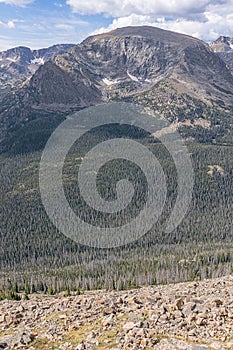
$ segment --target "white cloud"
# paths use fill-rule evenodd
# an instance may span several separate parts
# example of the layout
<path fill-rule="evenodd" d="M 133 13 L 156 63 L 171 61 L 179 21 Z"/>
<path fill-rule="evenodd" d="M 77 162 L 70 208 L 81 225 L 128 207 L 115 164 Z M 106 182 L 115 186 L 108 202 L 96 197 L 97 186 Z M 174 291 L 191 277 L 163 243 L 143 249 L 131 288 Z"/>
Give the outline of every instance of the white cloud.
<path fill-rule="evenodd" d="M 64 6 L 62 5 L 64 4 L 55 2 L 54 5 L 57 7 L 62 8 Z"/>
<path fill-rule="evenodd" d="M 120 2 L 119 0 L 95 0 L 89 1 L 71 0 L 67 0 L 67 4 L 71 6 L 74 12 L 85 14 L 103 14 L 114 17 L 125 16 L 130 16 L 131 14 L 144 15 L 161 15 L 166 16 L 173 15 L 180 16 L 192 14 L 197 13 L 203 13 L 209 5 L 218 4 L 220 3 L 223 4 L 227 2 L 227 0 L 181 0 L 172 0 L 168 1 L 160 0 L 124 0 Z"/>
<path fill-rule="evenodd" d="M 8 21 L 7 23 L 7 27 L 11 29 L 15 28 L 15 22 L 11 20 L 12 21 Z"/>
<path fill-rule="evenodd" d="M 70 32 L 75 31 L 78 27 L 83 26 L 87 26 L 90 24 L 86 21 L 81 20 L 73 18 L 71 19 L 67 19 L 67 20 L 62 22 L 62 23 L 59 22 L 55 24 L 55 28 L 60 29 L 58 30 Z"/>
<path fill-rule="evenodd" d="M 96 30 L 94 34 L 105 32 L 121 27 L 127 26 L 148 25 L 154 26 L 173 31 L 191 35 L 206 41 L 211 41 L 217 39 L 220 35 L 233 36 L 233 0 L 229 0 L 227 1 L 217 1 L 210 4 L 206 1 L 196 2 L 199 7 L 199 13 L 190 15 L 190 13 L 185 14 L 183 9 L 187 9 L 187 6 L 182 8 L 183 14 L 180 15 L 174 14 L 167 19 L 167 13 L 161 11 L 167 7 L 161 5 L 161 9 L 157 11 L 157 14 L 150 15 L 145 12 L 144 14 L 131 13 L 130 15 L 122 16 L 115 18 L 107 28 L 102 28 Z M 195 7 L 193 0 L 189 2 L 184 0 L 179 2 L 179 6 L 189 3 L 189 5 Z M 178 9 L 178 1 L 173 1 L 173 8 Z M 141 4 L 148 3 L 148 0 L 144 0 Z M 71 2 L 77 2 L 74 0 L 68 0 Z M 206 2 L 206 8 L 203 7 Z M 154 1 L 150 1 L 151 5 Z M 157 4 L 160 4 L 158 0 Z"/>
<path fill-rule="evenodd" d="M 14 29 L 16 27 L 15 23 L 20 21 L 16 20 L 9 20 L 8 22 L 4 22 L 0 21 L 0 26 L 4 27 L 5 28 Z"/>
<path fill-rule="evenodd" d="M 116 19 L 107 27 L 96 30 L 93 34 L 97 34 L 110 31 L 120 27 L 146 25 L 158 27 L 164 29 L 182 33 L 196 37 L 206 41 L 211 41 L 217 39 L 220 35 L 233 36 L 233 16 L 232 14 L 222 17 L 223 16 L 207 13 L 206 14 L 207 21 L 203 22 L 181 18 L 179 19 L 166 21 L 165 17 L 154 20 L 149 16 L 133 15 Z"/>
<path fill-rule="evenodd" d="M 0 0 L 0 3 L 4 3 L 10 5 L 21 6 L 19 7 L 24 6 L 25 6 L 35 1 L 36 0 Z"/>
<path fill-rule="evenodd" d="M 60 23 L 61 24 L 57 24 L 54 26 L 58 29 L 68 31 L 72 30 L 74 28 L 72 26 L 68 24 Z"/>

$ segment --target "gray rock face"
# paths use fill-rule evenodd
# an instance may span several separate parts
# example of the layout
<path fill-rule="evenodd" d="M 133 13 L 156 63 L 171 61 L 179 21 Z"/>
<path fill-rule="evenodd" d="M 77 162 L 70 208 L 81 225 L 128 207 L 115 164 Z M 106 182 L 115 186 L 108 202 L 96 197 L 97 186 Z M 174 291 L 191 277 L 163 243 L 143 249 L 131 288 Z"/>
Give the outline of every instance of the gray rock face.
<path fill-rule="evenodd" d="M 34 75 L 29 84 L 28 91 L 28 102 L 37 101 L 37 107 L 48 108 L 52 105 L 63 105 L 66 110 L 86 106 L 101 101 L 117 98 L 126 98 L 131 95 L 149 90 L 161 81 L 169 81 L 178 90 L 180 84 L 186 91 L 186 85 L 189 85 L 190 95 L 208 101 L 212 100 L 209 95 L 213 94 L 213 99 L 220 98 L 227 104 L 231 104 L 233 100 L 233 78 L 225 64 L 204 42 L 188 36 L 167 31 L 152 27 L 127 27 L 103 34 L 87 38 L 83 43 L 74 47 L 67 53 L 55 57 L 51 63 L 45 65 Z M 49 81 L 50 95 L 45 85 L 45 79 L 48 75 L 52 78 Z M 223 92 L 229 90 L 231 94 Z"/>
<path fill-rule="evenodd" d="M 210 44 L 210 46 L 217 55 L 224 61 L 231 71 L 232 73 L 233 71 L 233 38 L 231 37 L 220 36 L 217 40 Z"/>
<path fill-rule="evenodd" d="M 213 52 L 230 52 L 232 50 L 233 42 L 233 38 L 231 37 L 220 36 L 218 39 L 210 44 L 211 48 L 215 51 Z"/>

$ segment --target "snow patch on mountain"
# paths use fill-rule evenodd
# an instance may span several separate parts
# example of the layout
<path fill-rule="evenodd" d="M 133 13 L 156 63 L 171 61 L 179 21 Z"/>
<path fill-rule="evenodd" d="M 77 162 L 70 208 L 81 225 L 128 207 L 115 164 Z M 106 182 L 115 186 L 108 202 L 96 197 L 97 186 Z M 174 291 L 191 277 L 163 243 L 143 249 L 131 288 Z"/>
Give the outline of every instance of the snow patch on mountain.
<path fill-rule="evenodd" d="M 5 59 L 11 62 L 17 62 L 17 59 L 11 58 L 10 59 L 9 57 Z"/>
<path fill-rule="evenodd" d="M 139 79 L 135 76 L 134 76 L 127 71 L 127 74 L 132 81 L 139 82 Z"/>
<path fill-rule="evenodd" d="M 118 83 L 118 81 L 116 80 L 110 80 L 106 78 L 104 78 L 103 81 L 107 86 L 110 86 Z"/>
<path fill-rule="evenodd" d="M 42 65 L 46 62 L 44 62 L 44 58 L 40 57 L 38 58 L 34 58 L 33 61 L 32 59 L 30 63 L 36 65 Z"/>

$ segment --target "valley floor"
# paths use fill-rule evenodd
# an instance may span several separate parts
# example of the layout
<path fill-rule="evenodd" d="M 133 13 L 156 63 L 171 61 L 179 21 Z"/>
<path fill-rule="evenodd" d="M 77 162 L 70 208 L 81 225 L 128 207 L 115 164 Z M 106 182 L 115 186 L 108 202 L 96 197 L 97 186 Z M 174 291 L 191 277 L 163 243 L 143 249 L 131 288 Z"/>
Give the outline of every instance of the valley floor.
<path fill-rule="evenodd" d="M 233 275 L 215 279 L 175 284 L 144 287 L 127 291 L 90 291 L 80 295 L 72 295 L 67 297 L 62 294 L 51 296 L 39 294 L 30 294 L 29 300 L 19 301 L 11 301 L 5 300 L 0 302 L 0 349 L 59 349 L 64 350 L 73 349 L 77 350 L 88 349 L 120 349 L 130 350 L 149 349 L 169 350 L 182 349 L 198 350 L 211 349 L 233 349 Z"/>

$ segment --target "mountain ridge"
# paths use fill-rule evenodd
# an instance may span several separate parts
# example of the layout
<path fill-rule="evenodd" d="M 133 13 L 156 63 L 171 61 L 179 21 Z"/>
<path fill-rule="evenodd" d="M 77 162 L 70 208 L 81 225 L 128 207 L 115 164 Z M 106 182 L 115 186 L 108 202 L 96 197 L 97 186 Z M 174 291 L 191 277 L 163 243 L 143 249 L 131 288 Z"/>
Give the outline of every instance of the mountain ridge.
<path fill-rule="evenodd" d="M 31 77 L 41 65 L 51 59 L 57 54 L 61 54 L 65 52 L 71 48 L 75 44 L 56 44 L 49 47 L 36 50 L 33 50 L 28 47 L 22 46 L 15 47 L 7 50 L 0 52 L 0 84 L 1 82 L 0 89 L 5 89 L 8 87 L 13 87 L 19 83 L 21 83 L 29 77 Z"/>
<path fill-rule="evenodd" d="M 104 90 L 104 85 L 111 92 L 108 86 L 117 84 L 119 78 L 119 91 L 122 87 L 121 80 L 129 82 L 134 85 L 127 88 L 138 91 L 136 85 L 140 85 L 143 81 L 147 83 L 145 87 L 147 88 L 152 77 L 151 85 L 169 75 L 175 71 L 175 79 L 179 74 L 186 78 L 191 76 L 197 80 L 207 75 L 207 84 L 214 68 L 219 80 L 224 77 L 224 83 L 228 83 L 233 84 L 233 79 L 223 61 L 218 59 L 212 52 L 207 44 L 197 39 L 182 34 L 174 33 L 172 35 L 167 31 L 152 27 L 128 27 L 115 30 L 111 32 L 90 37 L 86 39 L 80 44 L 73 47 L 69 52 L 63 55 L 59 55 L 54 58 L 53 64 L 61 68 L 73 81 L 78 80 L 78 82 L 90 87 L 94 87 L 101 90 L 101 95 Z M 205 69 L 198 74 L 197 79 L 195 76 L 198 71 L 200 63 L 205 64 Z M 31 82 L 34 88 L 34 79 L 29 82 L 29 91 Z M 200 54 L 206 55 L 200 62 Z M 38 86 L 41 93 L 37 95 L 43 95 L 43 90 Z M 48 66 L 44 66 L 40 71 L 46 70 Z M 52 102 L 56 103 L 55 98 L 51 98 Z M 39 75 L 37 71 L 35 77 Z M 154 37 L 157 33 L 158 37 Z M 60 97 L 56 100 L 60 101 Z M 89 104 L 93 104 L 91 100 Z"/>
<path fill-rule="evenodd" d="M 40 66 L 24 86 L 12 96 L 8 95 L 2 102 L 2 108 L 0 112 L 1 134 L 0 139 L 5 140 L 11 127 L 15 124 L 13 130 L 19 129 L 22 124 L 27 124 L 38 115 L 65 115 L 77 110 L 99 103 L 122 100 L 140 104 L 153 109 L 170 121 L 185 121 L 199 118 L 209 121 L 211 131 L 207 137 L 210 141 L 216 138 L 216 124 L 222 128 L 221 134 L 229 135 L 227 117 L 233 108 L 233 76 L 229 68 L 221 57 L 207 44 L 198 39 L 182 34 L 147 26 L 121 28 L 107 33 L 89 37 L 80 44 L 73 46 L 66 52 L 60 55 L 55 55 L 53 59 Z"/>

